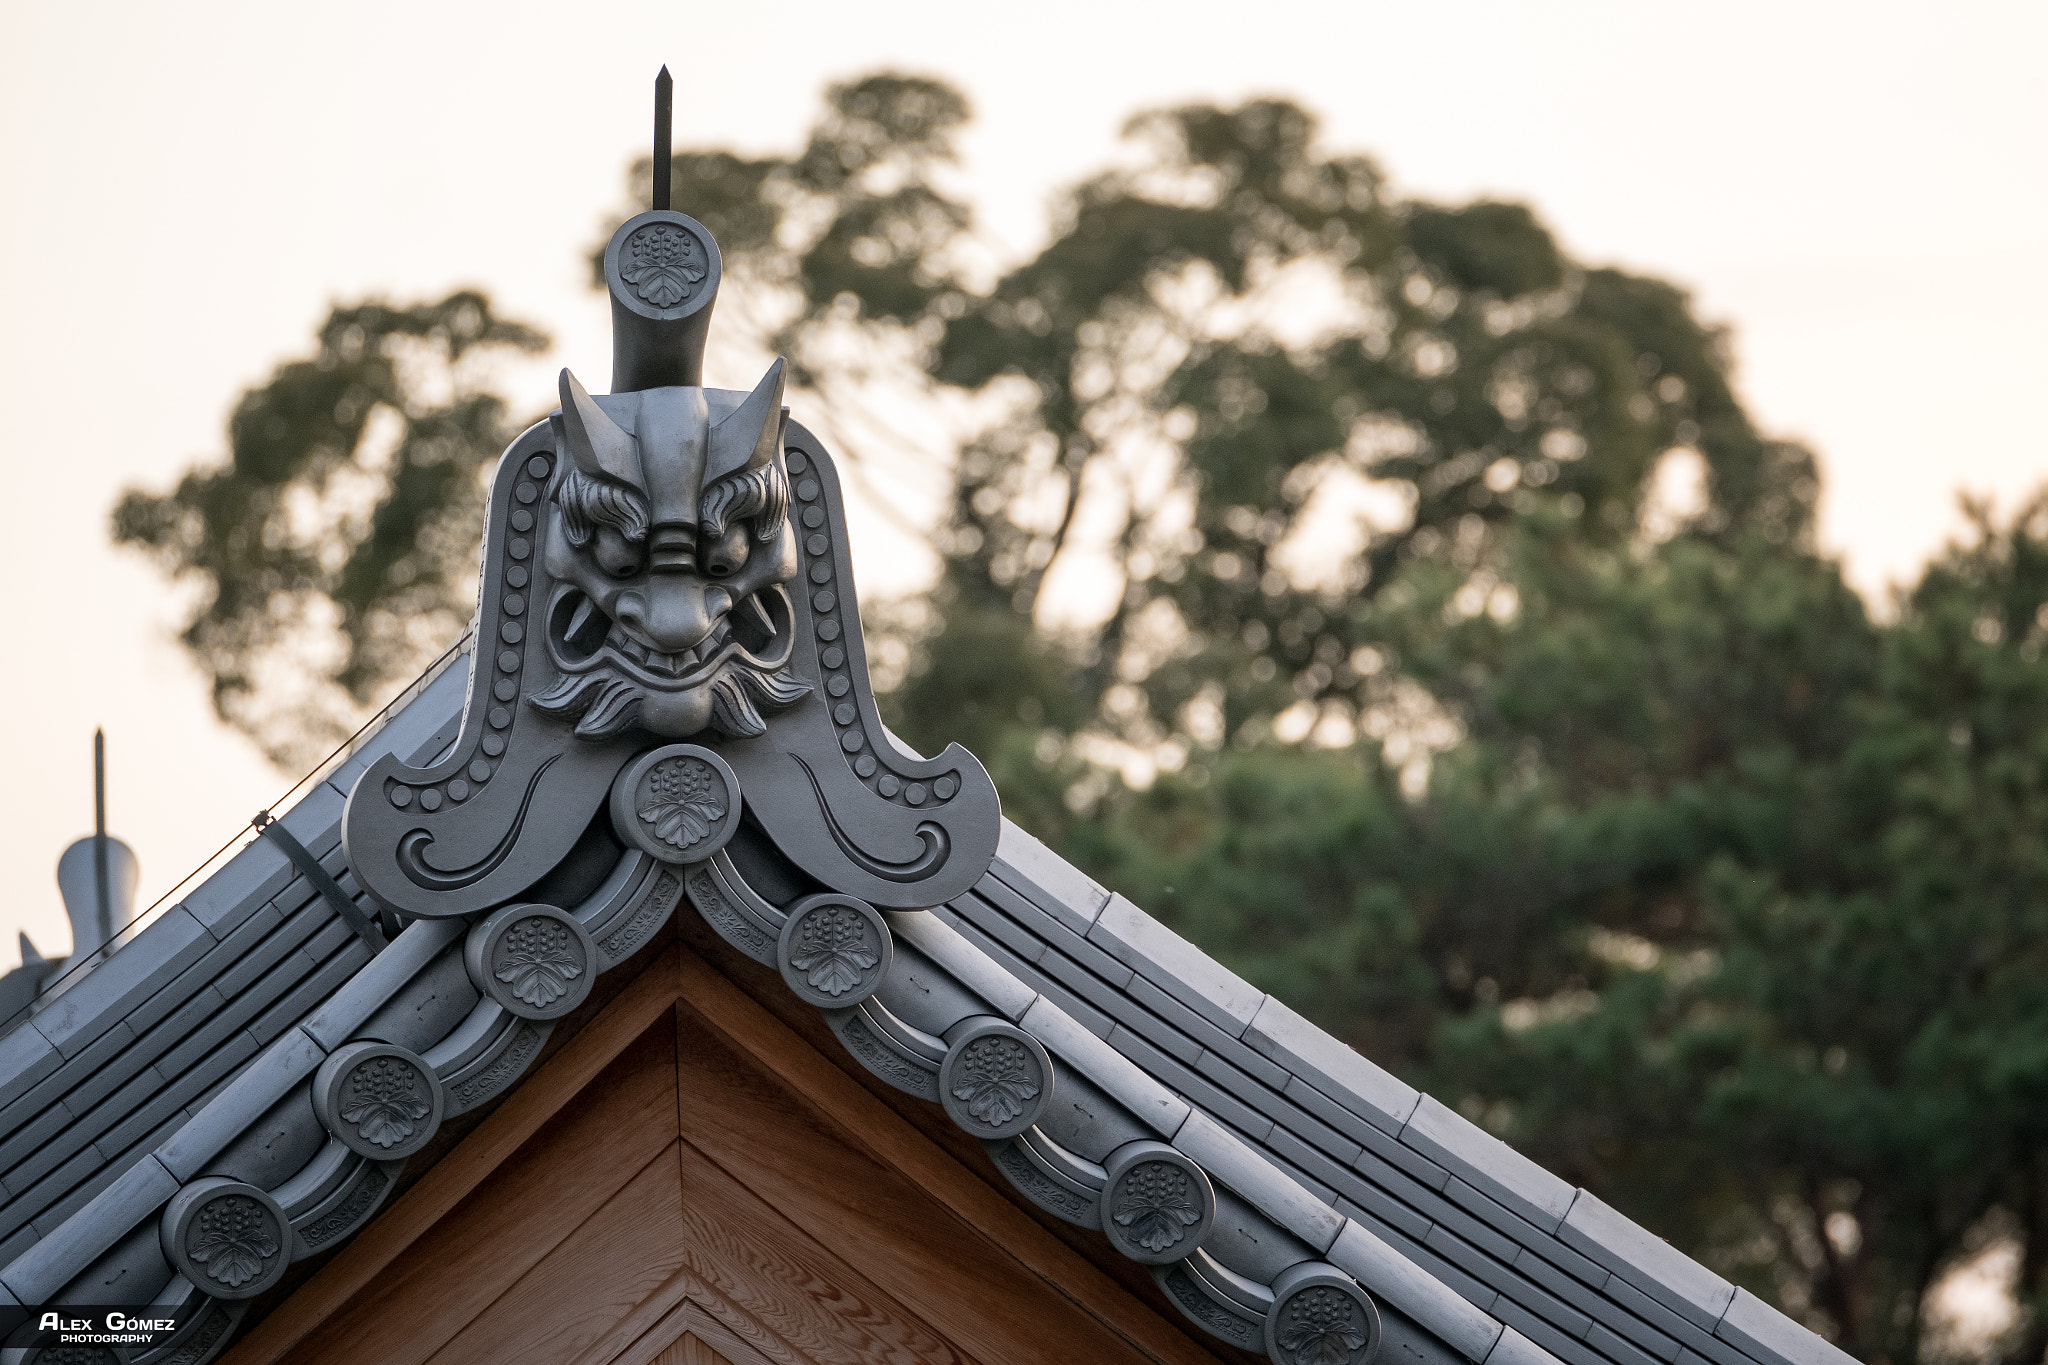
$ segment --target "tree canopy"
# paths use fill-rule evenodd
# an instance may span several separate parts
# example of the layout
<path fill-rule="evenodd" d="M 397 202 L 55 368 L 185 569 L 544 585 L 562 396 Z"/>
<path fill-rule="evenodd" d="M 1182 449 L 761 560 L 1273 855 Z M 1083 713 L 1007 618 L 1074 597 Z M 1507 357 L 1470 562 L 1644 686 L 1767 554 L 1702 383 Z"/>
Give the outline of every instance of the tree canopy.
<path fill-rule="evenodd" d="M 939 81 L 881 74 L 832 88 L 807 144 L 788 157 L 676 156 L 677 200 L 720 238 L 734 315 L 793 362 L 798 408 L 841 420 L 853 461 L 891 459 L 887 420 L 847 418 L 877 382 L 977 415 L 949 467 L 938 579 L 919 614 L 866 604 L 909 661 L 887 701 L 892 728 L 923 747 L 960 739 L 993 769 L 1012 818 L 1361 1050 L 1872 1362 L 1939 1358 L 1927 1292 L 1944 1272 L 1998 1239 L 2016 1247 L 2021 1312 L 1999 1355 L 2033 1365 L 2048 1351 L 2048 695 L 2048 499 L 2003 518 L 1974 506 L 1956 543 L 1877 620 L 1813 543 L 1814 459 L 1758 430 L 1732 386 L 1729 344 L 1668 281 L 1573 260 L 1526 205 L 1404 199 L 1368 159 L 1323 148 L 1310 113 L 1284 99 L 1153 111 L 1130 122 L 1131 156 L 1069 192 L 1039 252 L 992 273 L 946 172 L 968 103 Z M 316 658 L 319 683 L 367 699 L 464 619 L 478 472 L 506 432 L 488 389 L 420 378 L 420 359 L 457 374 L 471 353 L 544 344 L 469 293 L 430 306 L 337 308 L 314 360 L 285 366 L 235 410 L 229 463 L 121 503 L 116 533 L 209 589 L 184 638 L 214 674 L 221 713 L 261 734 L 282 713 L 264 670 L 323 619 L 340 646 Z"/>

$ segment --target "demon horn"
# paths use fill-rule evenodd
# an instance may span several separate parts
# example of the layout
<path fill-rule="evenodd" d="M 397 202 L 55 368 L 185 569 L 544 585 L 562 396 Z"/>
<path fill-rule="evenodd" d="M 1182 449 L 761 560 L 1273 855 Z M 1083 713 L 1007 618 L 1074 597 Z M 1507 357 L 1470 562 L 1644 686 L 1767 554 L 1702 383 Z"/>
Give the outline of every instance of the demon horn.
<path fill-rule="evenodd" d="M 786 361 L 779 356 L 749 396 L 712 429 L 708 476 L 713 479 L 743 469 L 760 469 L 773 460 L 781 441 Z"/>
<path fill-rule="evenodd" d="M 566 367 L 560 373 L 561 412 L 572 457 L 581 472 L 634 487 L 642 485 L 634 438 L 606 415 Z"/>

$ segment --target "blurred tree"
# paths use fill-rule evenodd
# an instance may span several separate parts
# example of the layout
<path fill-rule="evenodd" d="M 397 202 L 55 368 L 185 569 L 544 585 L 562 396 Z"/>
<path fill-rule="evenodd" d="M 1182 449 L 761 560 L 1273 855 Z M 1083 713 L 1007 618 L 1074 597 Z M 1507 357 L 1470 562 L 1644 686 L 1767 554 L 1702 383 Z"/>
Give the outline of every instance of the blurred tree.
<path fill-rule="evenodd" d="M 198 598 L 181 638 L 211 677 L 215 708 L 285 767 L 302 768 L 319 759 L 360 722 L 365 711 L 449 645 L 473 613 L 482 473 L 514 433 L 503 400 L 486 388 L 494 359 L 544 349 L 548 338 L 533 327 L 497 316 L 484 295 L 462 290 L 437 302 L 403 306 L 372 302 L 336 307 L 319 330 L 315 356 L 281 365 L 264 385 L 245 394 L 229 419 L 227 462 L 194 467 L 166 494 L 129 489 L 113 512 L 114 538 L 148 553 L 170 579 L 191 586 Z"/>
<path fill-rule="evenodd" d="M 2005 524 L 1989 516 L 1878 624 L 1811 543 L 1812 458 L 1760 435 L 1733 393 L 1724 341 L 1669 283 L 1572 261 L 1526 207 L 1402 201 L 1367 160 L 1322 152 L 1309 114 L 1283 100 L 1169 110 L 1133 120 L 1134 155 L 1068 195 L 1043 251 L 998 273 L 945 179 L 967 103 L 940 82 L 883 74 L 832 87 L 806 145 L 790 157 L 678 154 L 679 201 L 719 236 L 731 280 L 720 318 L 794 361 L 801 409 L 850 458 L 899 453 L 912 410 L 967 414 L 928 610 L 875 613 L 910 661 L 888 703 L 891 725 L 921 745 L 961 739 L 991 764 L 1013 817 L 1347 1040 L 1871 1361 L 1912 1362 L 1937 1350 L 1924 1325 L 1928 1286 L 1993 1237 L 2016 1244 L 2023 1311 L 2002 1358 L 2037 1365 L 2048 1348 L 2048 934 L 2041 829 L 2048 802 L 2048 502 Z M 475 530 L 459 492 L 502 437 L 477 420 L 459 459 L 377 455 L 440 428 L 406 368 L 362 359 L 448 335 L 390 312 L 329 324 L 318 363 L 286 367 L 236 413 L 231 467 L 122 504 L 118 532 L 213 590 L 188 635 L 237 722 L 259 727 L 273 661 L 325 610 L 344 646 L 330 657 L 342 695 L 368 696 L 426 636 L 452 634 Z M 379 445 L 330 375 L 367 363 L 359 392 L 406 420 L 397 444 Z M 534 338 L 477 310 L 440 358 Z"/>

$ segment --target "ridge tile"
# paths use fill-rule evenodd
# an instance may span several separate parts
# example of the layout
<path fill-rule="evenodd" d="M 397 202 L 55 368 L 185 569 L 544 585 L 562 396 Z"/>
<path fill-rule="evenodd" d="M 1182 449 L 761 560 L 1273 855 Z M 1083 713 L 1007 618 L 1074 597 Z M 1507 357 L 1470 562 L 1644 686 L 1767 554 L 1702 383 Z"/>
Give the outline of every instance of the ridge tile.
<path fill-rule="evenodd" d="M 1738 1289 L 1714 1334 L 1733 1343 L 1771 1365 L 1854 1365 L 1854 1358 L 1745 1290 Z"/>
<path fill-rule="evenodd" d="M 1710 1333 L 1716 1329 L 1736 1291 L 1733 1285 L 1611 1208 L 1583 1188 L 1577 1194 L 1559 1230 L 1559 1239 Z"/>
<path fill-rule="evenodd" d="M 1085 936 L 1110 897 L 1107 891 L 1063 859 L 1051 852 L 1043 843 L 1005 818 L 1001 823 L 996 858 L 990 869 L 993 875 L 1030 900 L 1057 917 L 1075 932 Z"/>
<path fill-rule="evenodd" d="M 1233 1036 L 1241 1037 L 1265 999 L 1264 995 L 1121 895 L 1112 895 L 1087 933 L 1089 939 Z"/>
<path fill-rule="evenodd" d="M 217 941 L 182 904 L 167 911 L 34 1016 L 29 1023 L 67 1057 L 75 1055 L 122 1019 L 129 1010 L 158 990 L 214 946 Z"/>
<path fill-rule="evenodd" d="M 1389 1134 L 1397 1134 L 1420 1100 L 1421 1094 L 1271 996 L 1266 996 L 1242 1033 L 1243 1041 Z"/>
<path fill-rule="evenodd" d="M 1404 1144 L 1414 1147 L 1546 1232 L 1555 1233 L 1573 1204 L 1575 1188 L 1435 1099 L 1425 1094 L 1398 1135 Z"/>

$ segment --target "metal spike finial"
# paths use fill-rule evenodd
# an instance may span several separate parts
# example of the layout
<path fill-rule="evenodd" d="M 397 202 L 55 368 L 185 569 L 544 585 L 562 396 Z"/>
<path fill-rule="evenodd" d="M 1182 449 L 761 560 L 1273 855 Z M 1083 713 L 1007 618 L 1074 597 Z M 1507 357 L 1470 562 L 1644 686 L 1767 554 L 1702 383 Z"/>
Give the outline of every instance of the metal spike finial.
<path fill-rule="evenodd" d="M 651 208 L 655 210 L 671 209 L 672 129 L 672 99 L 673 81 L 665 64 L 660 70 L 655 80 L 655 118 L 653 152 Z"/>
<path fill-rule="evenodd" d="M 110 941 L 113 931 L 110 880 L 105 805 L 105 745 L 103 728 L 96 728 L 94 739 L 94 784 L 95 814 L 94 861 L 97 917 L 102 943 Z"/>

